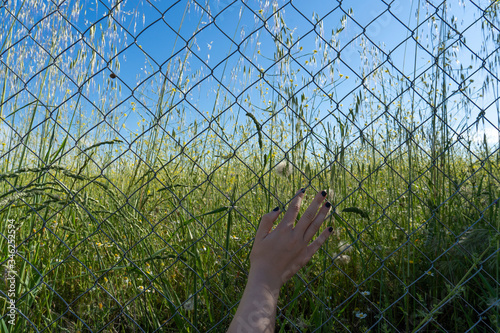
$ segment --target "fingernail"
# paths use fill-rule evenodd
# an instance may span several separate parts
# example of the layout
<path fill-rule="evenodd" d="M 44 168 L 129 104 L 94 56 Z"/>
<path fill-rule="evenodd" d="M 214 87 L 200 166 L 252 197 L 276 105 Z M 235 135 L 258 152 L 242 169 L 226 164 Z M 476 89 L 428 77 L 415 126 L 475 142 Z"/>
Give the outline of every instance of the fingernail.
<path fill-rule="evenodd" d="M 305 190 L 307 189 L 303 188 L 301 190 L 302 193 L 305 193 Z"/>
<path fill-rule="evenodd" d="M 325 205 L 328 209 L 329 208 L 331 207 L 331 203 L 327 201 Z"/>
<path fill-rule="evenodd" d="M 279 206 L 278 206 L 272 210 L 275 212 L 279 210 Z"/>
<path fill-rule="evenodd" d="M 325 197 L 327 193 L 327 192 L 323 190 L 321 193 L 322 196 Z"/>
<path fill-rule="evenodd" d="M 333 231 L 333 227 L 331 225 L 328 229 L 330 233 Z"/>

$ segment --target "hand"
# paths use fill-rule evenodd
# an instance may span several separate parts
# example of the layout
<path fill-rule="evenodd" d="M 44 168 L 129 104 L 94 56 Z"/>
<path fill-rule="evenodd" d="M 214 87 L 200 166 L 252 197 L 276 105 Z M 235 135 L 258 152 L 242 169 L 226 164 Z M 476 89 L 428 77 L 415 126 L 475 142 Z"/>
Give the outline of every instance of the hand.
<path fill-rule="evenodd" d="M 291 202 L 288 210 L 282 220 L 272 232 L 273 222 L 280 216 L 279 208 L 263 216 L 255 237 L 254 244 L 250 256 L 250 269 L 249 276 L 245 290 L 235 315 L 228 330 L 229 333 L 240 332 L 261 332 L 269 333 L 274 331 L 277 301 L 281 286 L 308 262 L 332 232 L 332 226 L 325 230 L 309 245 L 313 237 L 319 229 L 331 207 L 330 203 L 322 204 L 326 196 L 326 191 L 319 192 L 294 228 L 294 223 L 300 208 L 304 193 L 301 189 Z"/>
<path fill-rule="evenodd" d="M 300 189 L 296 194 L 282 220 L 275 229 L 271 232 L 274 223 L 280 214 L 279 208 L 263 216 L 255 237 L 254 244 L 250 256 L 250 275 L 265 278 L 267 283 L 274 288 L 279 288 L 301 268 L 308 263 L 311 258 L 318 250 L 330 235 L 333 230 L 332 226 L 326 229 L 309 245 L 313 237 L 319 229 L 331 207 L 328 201 L 323 205 L 326 195 L 326 191 L 318 192 L 310 205 L 294 227 L 294 223 L 302 203 L 304 192 Z"/>

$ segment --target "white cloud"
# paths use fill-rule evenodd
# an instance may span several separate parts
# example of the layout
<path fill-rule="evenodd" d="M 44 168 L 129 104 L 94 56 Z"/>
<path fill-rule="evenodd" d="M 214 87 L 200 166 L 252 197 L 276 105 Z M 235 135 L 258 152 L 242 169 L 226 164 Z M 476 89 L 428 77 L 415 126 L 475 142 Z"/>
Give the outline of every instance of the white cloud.
<path fill-rule="evenodd" d="M 494 146 L 498 145 L 500 131 L 495 128 L 491 126 L 480 129 L 474 134 L 472 138 L 474 142 L 480 144 L 484 142 L 485 138 L 489 146 Z"/>

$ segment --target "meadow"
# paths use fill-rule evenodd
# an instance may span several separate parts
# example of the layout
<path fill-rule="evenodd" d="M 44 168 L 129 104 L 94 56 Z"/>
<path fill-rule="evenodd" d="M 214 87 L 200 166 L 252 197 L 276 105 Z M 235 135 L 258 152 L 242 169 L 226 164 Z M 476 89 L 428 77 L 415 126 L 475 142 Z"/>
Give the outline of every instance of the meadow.
<path fill-rule="evenodd" d="M 277 332 L 424 332 L 449 331 L 498 332 L 500 297 L 500 174 L 497 52 L 490 49 L 498 36 L 497 0 L 480 7 L 483 46 L 468 63 L 466 32 L 444 6 L 422 10 L 401 59 L 391 60 L 386 50 L 372 42 L 369 31 L 352 39 L 357 48 L 351 52 L 343 43 L 343 34 L 356 29 L 356 12 L 341 8 L 332 32 L 324 32 L 325 17 L 315 15 L 313 39 L 286 25 L 291 6 L 282 9 L 279 2 L 218 3 L 219 14 L 232 7 L 242 23 L 248 11 L 263 34 L 249 33 L 226 51 L 213 50 L 211 58 L 223 59 L 205 66 L 195 48 L 206 40 L 181 38 L 189 10 L 201 16 L 193 31 L 213 28 L 220 15 L 188 0 L 178 31 L 183 49 L 175 48 L 165 61 L 146 57 L 141 80 L 131 86 L 121 57 L 128 50 L 148 55 L 148 40 L 124 44 L 120 22 L 141 21 L 140 15 L 127 16 L 127 3 L 118 1 L 102 10 L 105 17 L 78 27 L 86 3 L 75 1 L 60 7 L 56 16 L 53 8 L 38 1 L 1 6 L 2 26 L 10 28 L 0 31 L 0 220 L 14 220 L 16 243 L 16 324 L 8 324 L 8 223 L 0 224 L 3 279 L 0 289 L 0 332 L 225 332 L 245 287 L 253 238 L 261 216 L 279 205 L 284 211 L 296 190 L 306 187 L 306 203 L 321 189 L 335 208 L 324 223 L 335 232 L 306 266 L 283 287 L 278 305 Z M 338 49 L 357 57 L 350 62 L 338 56 Z M 135 37 L 152 28 L 145 22 Z M 71 22 L 78 28 L 64 29 Z M 216 19 L 201 22 L 210 15 Z"/>

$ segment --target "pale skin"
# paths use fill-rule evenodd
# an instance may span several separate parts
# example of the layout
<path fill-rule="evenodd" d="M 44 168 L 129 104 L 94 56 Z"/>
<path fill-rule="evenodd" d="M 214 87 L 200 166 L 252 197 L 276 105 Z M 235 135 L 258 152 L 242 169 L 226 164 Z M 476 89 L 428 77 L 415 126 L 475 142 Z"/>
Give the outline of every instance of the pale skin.
<path fill-rule="evenodd" d="M 274 224 L 281 212 L 277 209 L 263 216 L 256 234 L 253 247 L 250 256 L 250 269 L 246 287 L 236 313 L 228 330 L 229 333 L 274 332 L 277 302 L 279 295 L 280 288 L 308 262 L 330 235 L 333 230 L 332 226 L 326 229 L 312 242 L 313 237 L 319 230 L 331 208 L 331 203 L 325 202 L 326 196 L 326 191 L 317 192 L 312 202 L 296 224 L 295 223 L 304 195 L 304 191 L 299 189 L 280 223 L 272 230 Z"/>

